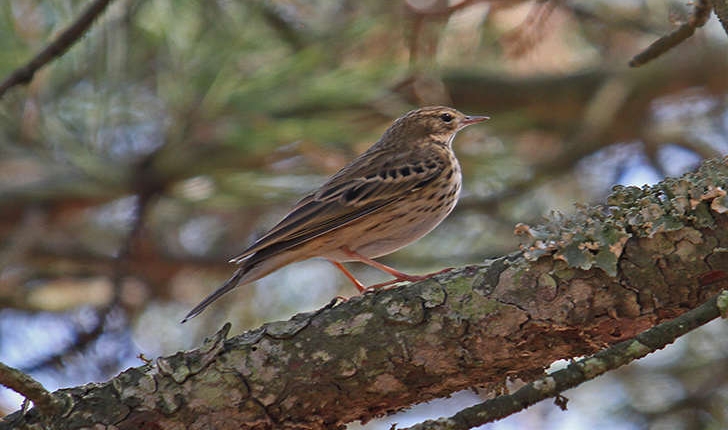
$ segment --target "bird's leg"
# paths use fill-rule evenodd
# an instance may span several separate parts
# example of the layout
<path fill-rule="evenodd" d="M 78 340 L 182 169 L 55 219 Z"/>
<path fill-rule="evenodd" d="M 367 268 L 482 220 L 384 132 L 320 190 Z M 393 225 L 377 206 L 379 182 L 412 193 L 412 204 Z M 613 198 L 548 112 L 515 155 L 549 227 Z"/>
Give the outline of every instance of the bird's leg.
<path fill-rule="evenodd" d="M 395 279 L 372 285 L 368 287 L 365 291 L 370 291 L 375 290 L 381 288 L 390 286 L 399 282 L 406 281 L 413 282 L 428 279 L 439 274 L 446 273 L 453 270 L 455 268 L 447 268 L 425 275 L 411 276 L 413 280 L 403 279 Z"/>
<path fill-rule="evenodd" d="M 393 268 L 362 255 L 344 246 L 341 249 L 346 255 L 372 267 L 385 272 L 397 278 L 397 281 L 408 281 L 412 282 L 424 279 L 419 276 L 408 275 Z"/>
<path fill-rule="evenodd" d="M 329 261 L 343 273 L 355 286 L 359 292 L 364 292 L 367 288 L 359 281 L 340 263 L 336 261 L 329 259 Z"/>
<path fill-rule="evenodd" d="M 441 273 L 445 273 L 453 269 L 451 268 L 447 268 L 440 271 L 424 275 L 409 275 L 393 268 L 362 255 L 346 247 L 342 247 L 341 250 L 348 256 L 370 266 L 385 272 L 395 277 L 395 279 L 393 280 L 374 285 L 366 289 L 375 289 L 391 285 L 395 283 L 404 281 L 413 282 L 424 280 Z M 350 274 L 346 276 L 351 276 L 349 279 L 353 278 Z"/>

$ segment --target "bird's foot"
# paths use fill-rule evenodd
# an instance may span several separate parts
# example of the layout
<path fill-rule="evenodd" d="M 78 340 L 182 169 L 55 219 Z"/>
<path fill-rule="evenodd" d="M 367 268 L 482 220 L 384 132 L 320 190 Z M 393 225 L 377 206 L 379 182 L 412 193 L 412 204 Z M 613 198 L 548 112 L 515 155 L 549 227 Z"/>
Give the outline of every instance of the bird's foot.
<path fill-rule="evenodd" d="M 374 291 L 382 288 L 391 287 L 398 283 L 405 282 L 416 282 L 428 279 L 440 274 L 450 272 L 455 268 L 446 268 L 439 271 L 428 274 L 422 275 L 410 275 L 399 272 L 398 276 L 395 279 L 388 281 L 369 286 L 363 291 L 364 293 Z"/>

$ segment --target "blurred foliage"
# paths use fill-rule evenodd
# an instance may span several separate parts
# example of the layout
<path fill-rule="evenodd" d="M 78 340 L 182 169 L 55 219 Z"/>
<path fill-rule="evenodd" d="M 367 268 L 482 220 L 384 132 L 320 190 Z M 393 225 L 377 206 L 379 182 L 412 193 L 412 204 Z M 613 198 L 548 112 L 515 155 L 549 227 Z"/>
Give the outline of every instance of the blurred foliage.
<path fill-rule="evenodd" d="M 559 2 L 404 0 L 391 1 L 313 0 L 116 0 L 71 50 L 41 70 L 27 87 L 13 87 L 0 102 L 0 361 L 29 370 L 49 388 L 105 379 L 126 366 L 138 364 L 137 353 L 152 357 L 192 346 L 228 319 L 239 331 L 327 303 L 333 295 L 353 295 L 355 290 L 331 266 L 316 260 L 295 264 L 237 292 L 189 324 L 177 324 L 186 311 L 232 272 L 226 261 L 282 217 L 289 205 L 374 142 L 391 121 L 416 105 L 449 104 L 468 113 L 491 115 L 492 121 L 461 133 L 454 144 L 464 169 L 465 187 L 458 208 L 434 233 L 384 260 L 406 271 L 420 272 L 476 262 L 517 249 L 512 231 L 516 222 L 535 223 L 552 210 L 571 211 L 574 202 L 600 202 L 614 184 L 641 184 L 693 169 L 703 158 L 722 155 L 728 147 L 728 61 L 726 35 L 714 19 L 686 42 L 641 69 L 627 69 L 628 60 L 689 15 L 690 8 L 679 2 L 620 1 Z M 664 367 L 638 366 L 580 390 L 627 391 L 596 421 L 624 428 L 661 428 L 669 415 L 671 428 L 717 428 L 727 426 L 724 376 L 702 384 L 695 366 L 721 370 L 728 354 L 719 339 L 727 333 L 723 324 L 686 341 Z M 78 16 L 88 2 L 77 0 L 9 0 L 0 4 L 0 77 L 23 65 Z M 552 405 L 540 405 L 536 411 L 510 418 L 514 424 L 546 429 L 595 411 L 592 404 L 565 414 L 544 414 Z M 635 374 L 647 381 L 642 386 L 661 386 L 654 380 L 671 381 L 660 401 L 636 402 Z M 382 280 L 381 274 L 353 265 L 359 277 L 370 282 Z M 1 410 L 14 410 L 20 399 L 2 391 Z"/>

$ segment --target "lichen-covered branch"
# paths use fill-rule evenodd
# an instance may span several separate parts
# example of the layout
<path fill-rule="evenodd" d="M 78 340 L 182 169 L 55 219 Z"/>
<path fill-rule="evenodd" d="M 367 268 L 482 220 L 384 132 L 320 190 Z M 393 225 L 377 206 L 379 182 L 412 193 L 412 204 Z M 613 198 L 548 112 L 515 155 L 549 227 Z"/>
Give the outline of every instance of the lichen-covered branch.
<path fill-rule="evenodd" d="M 648 354 L 663 348 L 688 332 L 720 316 L 725 316 L 728 299 L 728 290 L 724 290 L 719 294 L 698 307 L 674 319 L 660 324 L 639 334 L 633 338 L 619 343 L 592 356 L 573 362 L 565 368 L 545 376 L 524 386 L 512 394 L 499 396 L 463 410 L 448 418 L 426 421 L 403 430 L 467 430 L 513 414 L 550 397 L 557 397 L 556 402 L 565 409 L 567 399 L 560 397 L 560 393 L 612 370 L 627 364 Z"/>
<path fill-rule="evenodd" d="M 0 362 L 0 385 L 5 386 L 17 392 L 33 402 L 36 407 L 45 415 L 54 415 L 62 406 L 62 402 L 60 398 L 52 395 L 37 381 L 28 375 L 19 370 L 6 365 Z"/>
<path fill-rule="evenodd" d="M 679 316 L 726 288 L 728 269 L 728 211 L 725 198 L 728 181 L 728 159 L 707 161 L 698 172 L 665 181 L 653 187 L 617 189 L 604 207 L 584 208 L 572 217 L 558 217 L 541 227 L 520 226 L 518 230 L 525 238 L 522 251 L 478 265 L 464 267 L 422 282 L 360 296 L 286 321 L 274 322 L 227 340 L 225 329 L 200 348 L 157 359 L 155 363 L 129 369 L 108 382 L 60 390 L 53 395 L 67 397 L 69 407 L 56 416 L 46 416 L 36 409 L 8 416 L 0 428 L 64 428 L 112 425 L 118 428 L 247 428 L 264 429 L 339 428 L 349 421 L 364 420 L 476 385 L 497 389 L 508 375 L 529 381 L 542 377 L 544 368 L 557 359 L 588 355 L 630 338 L 663 321 Z"/>

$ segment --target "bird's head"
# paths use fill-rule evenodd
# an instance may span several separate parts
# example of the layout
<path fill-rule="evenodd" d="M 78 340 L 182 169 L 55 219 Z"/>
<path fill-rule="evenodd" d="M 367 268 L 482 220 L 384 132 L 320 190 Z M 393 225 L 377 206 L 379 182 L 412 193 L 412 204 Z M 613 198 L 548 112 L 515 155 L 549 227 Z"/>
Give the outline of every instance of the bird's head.
<path fill-rule="evenodd" d="M 490 118 L 486 116 L 468 116 L 453 108 L 440 106 L 426 107 L 411 111 L 395 121 L 383 136 L 395 141 L 415 139 L 427 139 L 439 144 L 450 145 L 457 132 L 469 125 L 481 122 Z"/>

